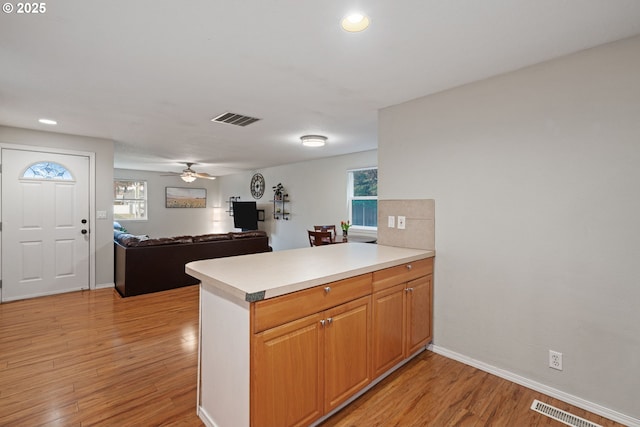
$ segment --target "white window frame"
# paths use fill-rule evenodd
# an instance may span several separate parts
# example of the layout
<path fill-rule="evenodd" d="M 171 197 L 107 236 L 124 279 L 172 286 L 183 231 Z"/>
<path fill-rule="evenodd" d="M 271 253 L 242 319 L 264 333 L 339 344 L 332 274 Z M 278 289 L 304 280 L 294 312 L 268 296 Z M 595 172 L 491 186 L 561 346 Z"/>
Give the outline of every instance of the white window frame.
<path fill-rule="evenodd" d="M 347 171 L 347 196 L 348 216 L 351 227 L 356 230 L 367 231 L 377 231 L 378 227 L 367 226 L 353 225 L 352 216 L 352 200 L 378 200 L 378 196 L 359 196 L 357 197 L 353 195 L 354 191 L 354 172 L 366 170 L 378 169 L 377 165 L 371 167 L 367 167 L 355 169 L 351 169 Z"/>
<path fill-rule="evenodd" d="M 114 178 L 114 184 L 117 182 L 143 183 L 145 189 L 143 198 L 117 198 L 114 190 L 114 196 L 113 213 L 114 221 L 148 221 L 148 196 L 149 190 L 148 185 L 148 181 L 143 179 L 138 179 Z M 130 202 L 137 203 L 144 202 L 144 217 L 128 218 L 118 218 L 115 209 L 115 202 Z"/>

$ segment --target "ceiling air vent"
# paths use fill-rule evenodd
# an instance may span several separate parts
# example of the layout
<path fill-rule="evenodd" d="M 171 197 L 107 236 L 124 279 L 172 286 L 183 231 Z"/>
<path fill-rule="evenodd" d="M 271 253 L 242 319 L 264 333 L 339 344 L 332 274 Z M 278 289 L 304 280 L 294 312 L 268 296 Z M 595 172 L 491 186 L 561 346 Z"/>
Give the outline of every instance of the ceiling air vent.
<path fill-rule="evenodd" d="M 252 117 L 242 115 L 228 112 L 226 112 L 212 119 L 211 121 L 220 123 L 224 123 L 239 126 L 244 127 L 260 120 L 260 119 Z"/>

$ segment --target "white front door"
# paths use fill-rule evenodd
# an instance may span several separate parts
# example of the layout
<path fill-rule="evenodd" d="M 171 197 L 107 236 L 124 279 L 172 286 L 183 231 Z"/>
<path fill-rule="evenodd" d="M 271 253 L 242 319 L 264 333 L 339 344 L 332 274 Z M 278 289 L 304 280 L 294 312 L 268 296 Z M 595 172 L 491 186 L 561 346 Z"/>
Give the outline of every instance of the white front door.
<path fill-rule="evenodd" d="M 89 238 L 89 158 L 85 156 L 2 148 L 2 300 L 7 301 L 89 288 L 90 249 Z"/>

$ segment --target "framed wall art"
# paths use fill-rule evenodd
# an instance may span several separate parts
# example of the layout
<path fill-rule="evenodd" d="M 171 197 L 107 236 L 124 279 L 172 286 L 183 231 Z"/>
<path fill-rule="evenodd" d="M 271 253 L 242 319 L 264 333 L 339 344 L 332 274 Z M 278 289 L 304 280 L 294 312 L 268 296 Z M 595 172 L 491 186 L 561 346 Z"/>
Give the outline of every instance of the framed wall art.
<path fill-rule="evenodd" d="M 206 208 L 206 188 L 194 188 L 172 187 L 166 187 L 166 208 Z"/>

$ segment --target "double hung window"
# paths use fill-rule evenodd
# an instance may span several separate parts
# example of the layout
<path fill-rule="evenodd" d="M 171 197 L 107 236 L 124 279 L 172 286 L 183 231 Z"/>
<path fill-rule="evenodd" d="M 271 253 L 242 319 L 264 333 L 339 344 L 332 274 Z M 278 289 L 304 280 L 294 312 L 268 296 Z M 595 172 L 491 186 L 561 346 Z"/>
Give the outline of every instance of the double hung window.
<path fill-rule="evenodd" d="M 348 187 L 347 191 L 349 206 L 349 219 L 352 226 L 365 230 L 377 230 L 377 168 L 366 168 L 348 171 Z"/>
<path fill-rule="evenodd" d="M 147 220 L 147 182 L 138 180 L 114 180 L 114 220 Z"/>

